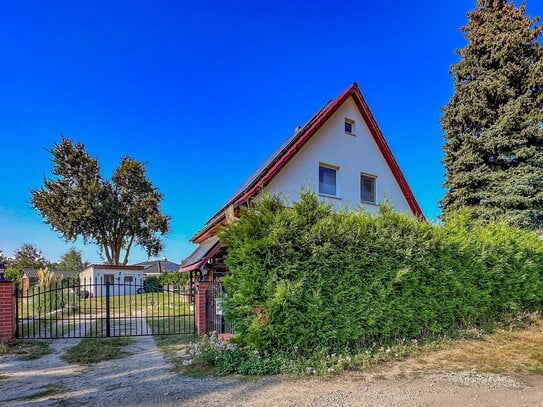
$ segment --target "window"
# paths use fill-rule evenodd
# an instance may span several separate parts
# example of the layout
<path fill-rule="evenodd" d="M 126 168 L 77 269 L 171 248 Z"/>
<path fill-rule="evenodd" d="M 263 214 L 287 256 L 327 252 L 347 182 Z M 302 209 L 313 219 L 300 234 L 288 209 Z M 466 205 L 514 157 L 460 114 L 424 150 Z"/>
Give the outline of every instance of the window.
<path fill-rule="evenodd" d="M 114 275 L 112 274 L 104 274 L 104 283 L 107 283 L 114 284 Z"/>
<path fill-rule="evenodd" d="M 324 195 L 337 196 L 337 184 L 336 180 L 337 168 L 320 164 L 319 167 L 319 193 Z"/>
<path fill-rule="evenodd" d="M 361 174 L 361 201 L 367 203 L 376 203 L 376 195 L 375 191 L 376 177 L 371 175 Z"/>
<path fill-rule="evenodd" d="M 345 118 L 344 128 L 346 133 L 349 134 L 354 135 L 354 131 L 355 121 L 351 119 L 347 118 Z"/>
<path fill-rule="evenodd" d="M 133 282 L 133 276 L 125 276 L 124 278 L 124 282 L 125 284 L 129 283 L 127 284 L 132 284 Z"/>

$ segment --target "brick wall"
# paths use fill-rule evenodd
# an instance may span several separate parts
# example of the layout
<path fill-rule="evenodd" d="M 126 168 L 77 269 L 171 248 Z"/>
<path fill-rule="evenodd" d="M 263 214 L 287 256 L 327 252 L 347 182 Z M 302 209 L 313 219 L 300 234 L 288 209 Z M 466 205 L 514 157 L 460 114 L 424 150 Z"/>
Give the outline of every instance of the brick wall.
<path fill-rule="evenodd" d="M 14 282 L 8 281 L 0 282 L 0 343 L 12 343 L 15 339 L 15 303 L 14 292 L 15 286 Z"/>
<path fill-rule="evenodd" d="M 207 333 L 207 321 L 206 298 L 206 294 L 208 289 L 210 285 L 210 281 L 200 281 L 198 284 L 198 291 L 195 297 L 195 309 L 196 331 L 197 335 L 203 335 Z"/>

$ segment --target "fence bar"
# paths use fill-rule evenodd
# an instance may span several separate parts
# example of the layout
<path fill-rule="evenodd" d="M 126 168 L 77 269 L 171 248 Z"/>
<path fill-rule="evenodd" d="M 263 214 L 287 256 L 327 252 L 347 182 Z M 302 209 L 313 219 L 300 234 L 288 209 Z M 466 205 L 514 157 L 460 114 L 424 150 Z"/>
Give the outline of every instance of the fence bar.
<path fill-rule="evenodd" d="M 105 285 L 106 291 L 106 299 L 105 303 L 106 309 L 106 337 L 110 337 L 111 336 L 110 315 L 110 284 L 107 280 Z"/>

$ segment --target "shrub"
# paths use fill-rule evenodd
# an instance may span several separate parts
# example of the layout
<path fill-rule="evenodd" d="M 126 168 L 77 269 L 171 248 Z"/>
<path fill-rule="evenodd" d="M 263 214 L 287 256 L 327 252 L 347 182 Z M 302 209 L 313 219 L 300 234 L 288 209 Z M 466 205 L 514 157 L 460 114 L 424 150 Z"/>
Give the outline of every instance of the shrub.
<path fill-rule="evenodd" d="M 162 286 L 167 286 L 171 285 L 175 288 L 180 289 L 185 288 L 189 283 L 189 273 L 173 272 L 175 273 L 164 273 L 159 276 L 159 281 Z"/>
<path fill-rule="evenodd" d="M 18 288 L 21 286 L 23 274 L 23 269 L 19 267 L 8 267 L 4 273 L 4 277 L 6 280 L 15 282 L 15 283 Z"/>
<path fill-rule="evenodd" d="M 449 217 L 446 225 L 433 225 L 393 211 L 389 205 L 383 205 L 376 216 L 360 211 L 337 213 L 310 193 L 304 193 L 289 207 L 283 205 L 278 197 L 267 197 L 256 203 L 254 208 L 243 210 L 239 221 L 229 224 L 220 234 L 221 241 L 228 251 L 227 264 L 231 273 L 224 281 L 229 292 L 225 306 L 227 318 L 234 320 L 237 345 L 249 354 L 256 352 L 265 359 L 275 354 L 305 357 L 389 345 L 406 340 L 431 338 L 453 333 L 464 327 L 501 320 L 504 316 L 525 311 L 541 310 L 543 305 L 543 241 L 533 233 L 509 227 L 503 222 L 483 224 L 472 221 L 466 212 Z"/>
<path fill-rule="evenodd" d="M 162 286 L 160 279 L 157 277 L 149 277 L 144 280 L 144 286 L 149 290 L 154 291 L 158 291 Z"/>
<path fill-rule="evenodd" d="M 287 371 L 287 367 L 290 363 L 290 359 L 280 354 L 263 357 L 256 351 L 250 351 L 235 346 L 217 338 L 213 333 L 212 335 L 200 337 L 198 341 L 191 344 L 190 354 L 196 362 L 196 366 L 201 365 L 213 367 L 216 374 L 220 375 L 224 375 L 236 373 L 247 375 L 258 376 L 270 374 L 276 374 Z M 185 366 L 189 366 L 193 364 L 192 358 Z"/>

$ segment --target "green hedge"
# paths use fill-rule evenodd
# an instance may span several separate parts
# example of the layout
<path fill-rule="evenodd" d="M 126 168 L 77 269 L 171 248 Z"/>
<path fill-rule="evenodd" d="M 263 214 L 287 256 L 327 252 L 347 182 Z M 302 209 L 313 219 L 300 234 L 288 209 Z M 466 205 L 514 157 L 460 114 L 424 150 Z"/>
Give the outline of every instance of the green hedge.
<path fill-rule="evenodd" d="M 422 339 L 452 333 L 466 326 L 501 320 L 506 314 L 543 309 L 543 241 L 533 233 L 511 228 L 500 222 L 485 225 L 474 223 L 466 213 L 451 217 L 445 225 L 433 225 L 393 211 L 385 204 L 375 216 L 362 211 L 336 213 L 310 193 L 303 193 L 299 201 L 286 208 L 277 197 L 267 197 L 256 204 L 254 208 L 243 211 L 240 220 L 227 226 L 220 234 L 221 242 L 228 250 L 227 264 L 232 274 L 225 280 L 228 294 L 226 306 L 227 318 L 234 319 L 237 342 L 243 346 L 269 355 L 275 352 L 297 353 L 301 356 L 330 351 L 361 348 L 403 340 Z"/>

